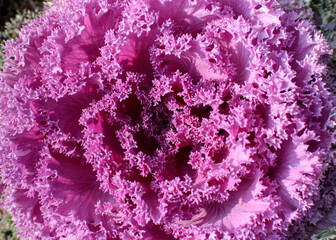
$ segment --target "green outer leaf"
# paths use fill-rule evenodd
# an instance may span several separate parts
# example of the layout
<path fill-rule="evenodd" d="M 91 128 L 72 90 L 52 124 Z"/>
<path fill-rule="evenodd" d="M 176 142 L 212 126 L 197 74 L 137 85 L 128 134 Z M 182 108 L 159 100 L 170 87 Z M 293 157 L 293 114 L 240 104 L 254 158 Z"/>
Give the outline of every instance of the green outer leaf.
<path fill-rule="evenodd" d="M 14 225 L 11 219 L 11 216 L 6 212 L 2 210 L 0 210 L 0 240 L 17 240 L 19 239 L 17 235 L 16 234 L 16 230 Z"/>
<path fill-rule="evenodd" d="M 332 227 L 329 227 L 328 230 L 326 230 L 314 235 L 312 238 L 312 240 L 332 240 L 336 239 L 336 226 Z"/>

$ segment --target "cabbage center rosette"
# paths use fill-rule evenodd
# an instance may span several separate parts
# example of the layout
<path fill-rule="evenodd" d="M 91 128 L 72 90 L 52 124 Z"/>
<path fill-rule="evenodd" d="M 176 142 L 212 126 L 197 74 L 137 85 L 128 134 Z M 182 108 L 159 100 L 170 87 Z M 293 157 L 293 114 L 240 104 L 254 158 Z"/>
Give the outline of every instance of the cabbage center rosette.
<path fill-rule="evenodd" d="M 304 218 L 319 196 L 319 182 L 325 166 L 323 160 L 327 156 L 333 137 L 327 129 L 328 118 L 333 105 L 331 98 L 321 79 L 324 68 L 318 59 L 329 52 L 325 42 L 309 23 L 296 21 L 296 14 L 282 12 L 273 1 L 243 0 L 194 1 L 190 0 L 167 1 L 163 0 L 120 1 L 105 0 L 58 1 L 41 17 L 31 21 L 22 29 L 18 39 L 7 41 L 5 48 L 5 64 L 0 75 L 0 135 L 1 139 L 0 160 L 4 206 L 10 211 L 23 239 L 220 239 L 286 239 L 291 224 Z"/>

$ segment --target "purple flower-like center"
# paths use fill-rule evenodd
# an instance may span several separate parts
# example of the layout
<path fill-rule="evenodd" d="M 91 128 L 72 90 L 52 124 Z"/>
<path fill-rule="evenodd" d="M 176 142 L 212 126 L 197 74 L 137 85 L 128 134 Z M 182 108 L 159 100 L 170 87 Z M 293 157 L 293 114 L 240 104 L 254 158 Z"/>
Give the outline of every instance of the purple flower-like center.
<path fill-rule="evenodd" d="M 284 13 L 271 1 L 191 0 L 168 1 L 164 0 L 119 1 L 109 0 L 72 0 L 67 2 L 59 1 L 40 18 L 30 22 L 22 30 L 18 40 L 6 42 L 4 71 L 0 75 L 0 121 L 1 157 L 0 164 L 5 197 L 3 202 L 13 215 L 22 237 L 44 239 L 285 239 L 289 225 L 305 217 L 319 195 L 318 185 L 324 169 L 324 162 L 333 138 L 327 128 L 328 118 L 333 106 L 331 98 L 322 81 L 324 66 L 319 63 L 319 57 L 328 52 L 324 41 L 307 22 L 297 22 L 294 13 Z"/>

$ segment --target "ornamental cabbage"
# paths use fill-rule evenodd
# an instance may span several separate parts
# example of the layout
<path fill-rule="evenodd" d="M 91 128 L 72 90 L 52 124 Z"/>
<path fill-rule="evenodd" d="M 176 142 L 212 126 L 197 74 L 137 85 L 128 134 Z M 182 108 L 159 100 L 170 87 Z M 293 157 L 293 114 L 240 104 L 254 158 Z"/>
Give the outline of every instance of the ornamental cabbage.
<path fill-rule="evenodd" d="M 124 239 L 159 240 L 250 239 L 285 239 L 289 237 L 291 225 L 305 218 L 319 198 L 319 187 L 334 138 L 327 127 L 334 104 L 322 81 L 324 66 L 319 59 L 330 52 L 324 40 L 313 28 L 310 23 L 297 21 L 297 14 L 283 12 L 273 0 L 73 0 L 63 1 L 59 0 L 41 17 L 31 21 L 21 30 L 19 38 L 5 43 L 5 63 L 0 74 L 0 162 L 2 182 L 3 205 L 11 213 L 23 239 Z"/>

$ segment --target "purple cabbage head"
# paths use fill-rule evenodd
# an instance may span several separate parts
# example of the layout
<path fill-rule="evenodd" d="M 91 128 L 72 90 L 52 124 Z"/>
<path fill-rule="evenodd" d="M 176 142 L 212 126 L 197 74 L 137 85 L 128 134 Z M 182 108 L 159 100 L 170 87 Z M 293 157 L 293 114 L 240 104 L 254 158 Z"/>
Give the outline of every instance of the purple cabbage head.
<path fill-rule="evenodd" d="M 321 79 L 325 68 L 319 59 L 329 52 L 324 40 L 308 22 L 297 21 L 295 13 L 286 13 L 278 8 L 275 1 L 243 0 L 59 0 L 41 17 L 31 21 L 22 29 L 18 38 L 5 43 L 5 63 L 0 74 L 0 155 L 2 203 L 12 215 L 23 239 L 67 239 L 150 240 L 286 239 L 291 224 L 303 220 L 319 197 L 319 185 L 333 138 L 327 127 L 330 113 L 334 105 Z"/>

